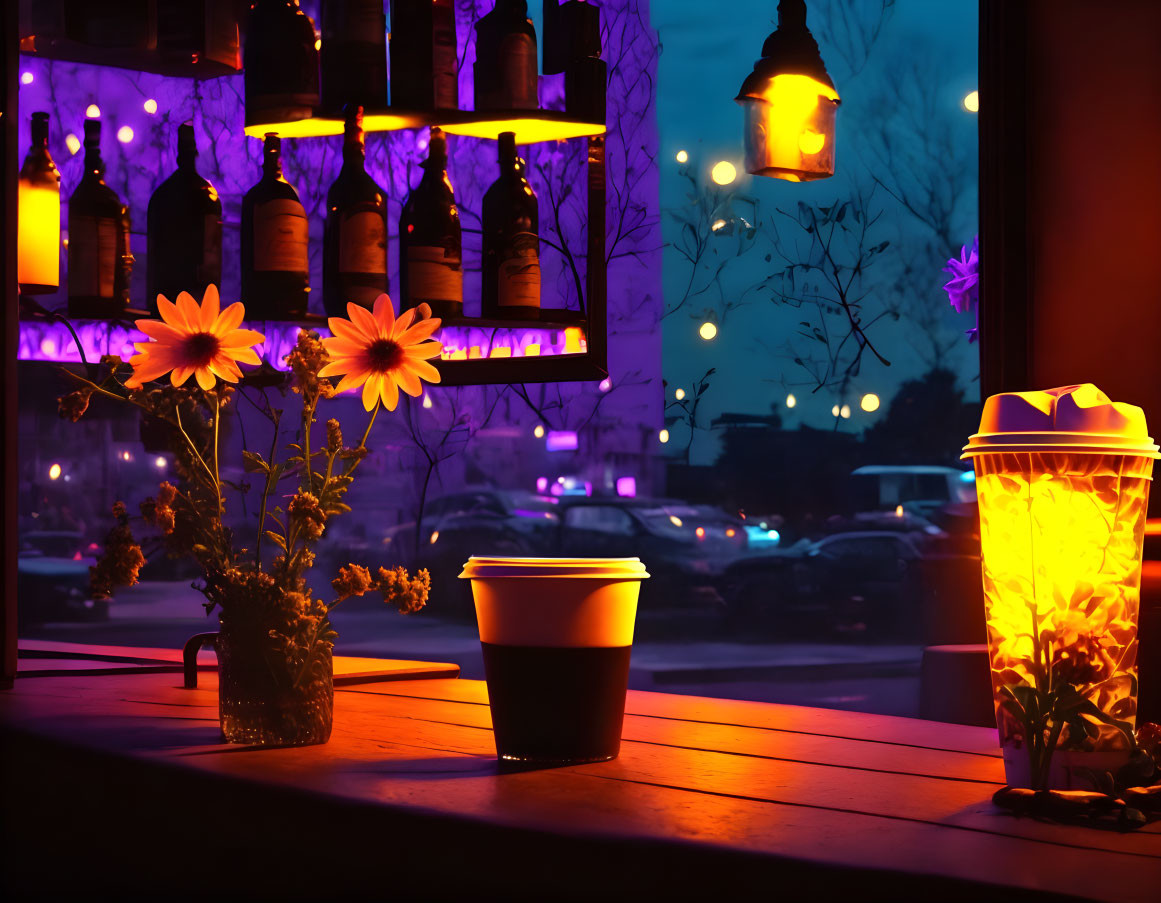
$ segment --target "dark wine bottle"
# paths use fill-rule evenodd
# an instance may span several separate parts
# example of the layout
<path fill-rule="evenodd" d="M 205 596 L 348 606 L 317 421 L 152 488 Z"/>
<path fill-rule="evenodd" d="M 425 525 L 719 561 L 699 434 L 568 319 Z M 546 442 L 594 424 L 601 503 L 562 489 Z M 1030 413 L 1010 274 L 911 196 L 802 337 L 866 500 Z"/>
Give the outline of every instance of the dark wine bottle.
<path fill-rule="evenodd" d="M 524 161 L 516 156 L 515 134 L 507 131 L 499 136 L 500 177 L 485 193 L 483 204 L 482 316 L 494 318 L 538 318 L 540 305 L 540 276 L 537 198 L 524 174 Z"/>
<path fill-rule="evenodd" d="M 423 173 L 418 186 L 412 190 L 402 209 L 399 231 L 399 263 L 401 302 L 402 309 L 408 309 L 427 302 L 434 315 L 445 319 L 463 316 L 463 284 L 461 226 L 452 186 L 447 174 L 447 142 L 443 131 L 433 126 L 430 131 L 428 158 L 422 165 Z"/>
<path fill-rule="evenodd" d="M 60 237 L 60 174 L 48 148 L 48 112 L 35 112 L 31 119 L 31 146 L 20 170 L 18 188 L 18 277 L 20 292 L 24 294 L 42 294 L 55 292 L 59 287 Z"/>
<path fill-rule="evenodd" d="M 104 180 L 104 166 L 100 153 L 101 120 L 87 119 L 84 124 L 84 175 L 69 201 L 67 271 L 69 316 L 85 318 L 110 318 L 122 315 L 128 304 L 129 281 L 133 259 L 129 247 L 129 210 Z"/>
<path fill-rule="evenodd" d="M 256 0 L 252 4 L 247 26 L 244 48 L 244 80 L 246 125 L 282 122 L 308 118 L 319 103 L 319 59 L 313 22 L 298 6 L 297 0 Z"/>
<path fill-rule="evenodd" d="M 526 0 L 497 0 L 494 9 L 477 22 L 476 60 L 474 70 L 475 110 L 538 109 L 538 73 L 536 32 L 528 17 Z"/>
<path fill-rule="evenodd" d="M 365 170 L 365 151 L 362 125 L 363 107 L 348 109 L 345 126 L 342 169 L 327 193 L 327 212 L 324 230 L 324 306 L 328 316 L 346 316 L 348 301 L 370 309 L 379 295 L 388 291 L 387 258 L 387 196 Z"/>
<path fill-rule="evenodd" d="M 177 170 L 156 189 L 149 202 L 147 214 L 147 305 L 156 313 L 159 293 L 172 302 L 184 290 L 200 301 L 207 285 L 221 285 L 222 221 L 222 205 L 217 192 L 196 170 L 196 149 L 193 125 L 189 122 L 178 126 Z"/>
<path fill-rule="evenodd" d="M 379 111 L 387 107 L 386 25 L 383 0 L 323 0 L 321 9 L 322 45 L 320 54 L 322 108 L 329 113 L 338 113 L 350 105 L 362 105 L 366 110 Z"/>
<path fill-rule="evenodd" d="M 458 109 L 458 58 L 454 4 L 453 0 L 391 0 L 390 56 L 391 60 L 391 100 L 393 106 L 411 110 L 428 111 Z"/>
<path fill-rule="evenodd" d="M 265 137 L 263 152 L 263 175 L 259 182 L 244 195 L 242 206 L 241 241 L 241 295 L 249 316 L 256 319 L 294 319 L 305 315 L 309 290 L 308 223 L 305 211 L 294 188 L 283 177 L 281 158 L 281 142 L 278 134 L 268 133 Z"/>

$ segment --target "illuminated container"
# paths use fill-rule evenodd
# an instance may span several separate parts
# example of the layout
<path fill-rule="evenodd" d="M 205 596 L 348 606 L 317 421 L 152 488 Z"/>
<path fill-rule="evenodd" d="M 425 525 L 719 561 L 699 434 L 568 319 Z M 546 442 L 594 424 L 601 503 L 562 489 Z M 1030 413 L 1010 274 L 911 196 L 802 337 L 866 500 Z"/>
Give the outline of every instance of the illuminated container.
<path fill-rule="evenodd" d="M 20 171 L 18 186 L 18 280 L 23 294 L 51 293 L 59 289 L 60 233 L 61 229 L 60 174 L 48 150 L 48 113 L 38 112 L 32 115 L 31 131 L 32 145 Z"/>
<path fill-rule="evenodd" d="M 745 110 L 744 137 L 746 170 L 751 174 L 773 177 L 791 181 L 808 181 L 833 176 L 835 169 L 835 121 L 840 98 L 825 68 L 815 41 L 805 24 L 806 14 L 802 0 L 781 0 L 778 13 L 779 28 L 766 38 L 761 55 L 735 99 Z"/>
<path fill-rule="evenodd" d="M 1136 406 L 1112 402 L 1091 383 L 1039 392 L 1004 393 L 986 400 L 979 430 L 963 451 L 974 462 L 980 510 L 984 596 L 994 699 L 1007 779 L 1012 786 L 1088 789 L 1084 770 L 1113 771 L 1127 760 L 1136 714 L 1138 612 L 1144 531 L 1150 480 L 1158 449 L 1149 436 L 1143 412 Z"/>

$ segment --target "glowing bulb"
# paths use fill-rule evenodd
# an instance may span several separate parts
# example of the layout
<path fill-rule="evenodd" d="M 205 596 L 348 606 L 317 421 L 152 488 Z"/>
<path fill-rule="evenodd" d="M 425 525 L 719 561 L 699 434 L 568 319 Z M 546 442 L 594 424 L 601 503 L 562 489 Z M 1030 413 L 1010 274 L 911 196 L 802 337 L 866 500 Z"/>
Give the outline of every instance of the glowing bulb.
<path fill-rule="evenodd" d="M 23 85 L 27 85 L 31 84 L 34 80 L 34 76 L 32 72 L 26 71 L 21 74 L 20 80 Z"/>
<path fill-rule="evenodd" d="M 315 50 L 317 51 L 321 50 L 322 43 L 320 38 L 316 38 L 315 45 Z"/>
<path fill-rule="evenodd" d="M 686 396 L 686 391 L 680 387 L 675 390 L 675 399 L 679 401 L 684 399 Z"/>
<path fill-rule="evenodd" d="M 80 140 L 74 133 L 69 133 L 65 139 L 66 146 L 70 153 L 70 154 L 75 155 L 80 150 L 82 145 Z"/>
<path fill-rule="evenodd" d="M 708 341 L 712 340 L 718 335 L 718 327 L 711 321 L 706 321 L 699 327 L 699 334 L 702 339 Z"/>
<path fill-rule="evenodd" d="M 736 179 L 737 173 L 735 166 L 730 161 L 722 160 L 715 164 L 711 171 L 711 178 L 716 184 L 724 186 L 732 183 Z"/>
<path fill-rule="evenodd" d="M 659 432 L 658 437 L 659 441 L 663 444 L 668 443 L 670 436 L 668 429 L 663 429 Z"/>
<path fill-rule="evenodd" d="M 826 138 L 824 134 L 811 129 L 808 129 L 799 136 L 799 147 L 803 154 L 810 155 L 819 153 L 824 147 Z"/>
<path fill-rule="evenodd" d="M 122 460 L 127 462 L 132 460 L 132 454 L 128 451 L 122 451 L 121 456 Z"/>
<path fill-rule="evenodd" d="M 728 528 L 726 531 L 727 538 L 734 538 L 736 535 L 736 530 L 733 528 Z"/>
<path fill-rule="evenodd" d="M 58 463 L 53 463 L 49 469 L 49 476 L 50 480 L 56 480 L 60 478 L 62 471 L 61 465 Z"/>
<path fill-rule="evenodd" d="M 832 408 L 832 416 L 836 417 L 840 417 L 840 406 L 836 404 Z"/>
<path fill-rule="evenodd" d="M 167 462 L 164 456 L 157 456 L 154 462 L 155 466 L 159 469 L 165 469 Z"/>
<path fill-rule="evenodd" d="M 686 150 L 682 149 L 677 152 L 675 158 L 679 164 L 683 164 L 688 162 L 689 156 Z"/>
<path fill-rule="evenodd" d="M 851 416 L 851 409 L 849 405 L 844 404 L 840 410 L 840 416 L 844 419 L 849 419 Z"/>
<path fill-rule="evenodd" d="M 430 409 L 434 406 L 430 396 L 425 394 L 423 400 L 422 405 L 424 409 Z"/>
<path fill-rule="evenodd" d="M 118 130 L 116 134 L 117 139 L 122 143 L 128 143 L 133 140 L 134 134 L 133 129 L 127 125 L 123 125 Z"/>
<path fill-rule="evenodd" d="M 430 544 L 434 544 L 438 541 L 439 535 L 439 531 L 433 531 L 430 537 Z"/>
<path fill-rule="evenodd" d="M 964 97 L 962 102 L 965 110 L 972 113 L 977 113 L 979 110 L 979 92 L 974 90 Z"/>
<path fill-rule="evenodd" d="M 683 526 L 683 522 L 680 518 L 675 515 L 670 515 L 669 519 L 671 523 L 675 526 L 679 528 Z"/>
<path fill-rule="evenodd" d="M 788 394 L 786 398 L 785 404 L 788 409 L 796 407 L 797 402 L 796 397 L 792 394 Z"/>
<path fill-rule="evenodd" d="M 535 438 L 539 439 L 543 438 L 545 434 L 545 430 L 543 425 L 539 424 L 534 427 L 533 433 Z"/>
<path fill-rule="evenodd" d="M 904 517 L 904 509 L 901 504 L 896 506 L 895 512 L 895 516 L 900 518 Z"/>
<path fill-rule="evenodd" d="M 85 116 L 88 118 L 99 118 L 101 114 L 100 108 L 94 103 L 86 107 Z"/>
<path fill-rule="evenodd" d="M 715 232 L 719 231 L 725 228 L 727 224 L 724 219 L 716 219 L 711 225 L 711 230 Z"/>
<path fill-rule="evenodd" d="M 600 382 L 598 387 L 601 392 L 607 392 L 611 390 L 612 386 L 611 380 L 609 378 L 605 378 Z"/>
<path fill-rule="evenodd" d="M 696 528 L 695 533 L 698 539 L 701 540 L 705 538 L 706 532 L 704 528 L 700 526 Z"/>
<path fill-rule="evenodd" d="M 147 98 L 143 104 L 143 108 L 146 113 L 151 115 L 156 114 L 158 107 L 157 101 L 152 98 Z"/>
<path fill-rule="evenodd" d="M 868 393 L 861 397 L 860 405 L 861 409 L 866 412 L 873 412 L 879 409 L 881 403 L 879 397 L 873 393 Z"/>

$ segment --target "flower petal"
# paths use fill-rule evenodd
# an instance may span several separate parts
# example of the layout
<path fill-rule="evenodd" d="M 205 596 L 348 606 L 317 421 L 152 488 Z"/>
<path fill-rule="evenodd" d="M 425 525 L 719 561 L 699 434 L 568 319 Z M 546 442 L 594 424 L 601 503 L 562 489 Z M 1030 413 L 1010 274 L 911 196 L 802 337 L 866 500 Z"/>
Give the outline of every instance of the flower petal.
<path fill-rule="evenodd" d="M 189 332 L 190 328 L 183 314 L 177 305 L 167 299 L 163 295 L 159 295 L 157 299 L 158 309 L 163 321 L 172 327 L 180 331 Z"/>
<path fill-rule="evenodd" d="M 390 298 L 386 293 L 382 293 L 375 300 L 373 307 L 373 315 L 379 326 L 382 335 L 390 337 L 395 321 L 395 314 L 393 304 Z"/>
<path fill-rule="evenodd" d="M 358 366 L 357 362 L 349 358 L 341 358 L 332 361 L 323 366 L 318 373 L 318 377 L 328 377 L 350 373 L 365 369 Z"/>
<path fill-rule="evenodd" d="M 225 337 L 239 326 L 244 318 L 245 312 L 244 305 L 240 302 L 235 302 L 219 315 L 209 331 L 221 338 Z"/>
<path fill-rule="evenodd" d="M 414 359 L 427 360 L 436 357 L 442 352 L 443 348 L 442 343 L 436 341 L 432 341 L 416 345 L 405 346 L 403 350 L 407 358 Z"/>
<path fill-rule="evenodd" d="M 212 283 L 206 287 L 203 297 L 200 313 L 200 330 L 206 332 L 212 332 L 220 312 L 220 301 L 217 286 Z"/>
<path fill-rule="evenodd" d="M 416 315 L 416 309 L 412 308 L 404 312 L 397 318 L 391 331 L 385 335 L 398 341 L 398 337 L 410 327 L 415 319 Z"/>
<path fill-rule="evenodd" d="M 403 366 L 399 366 L 392 374 L 399 386 L 404 392 L 413 397 L 418 397 L 423 391 L 419 377 L 409 367 Z"/>
<path fill-rule="evenodd" d="M 380 397 L 387 411 L 394 411 L 398 405 L 399 395 L 398 387 L 391 374 L 380 377 L 381 380 Z"/>
<path fill-rule="evenodd" d="M 426 361 L 422 360 L 408 358 L 403 365 L 418 377 L 432 383 L 439 383 L 441 378 L 439 371 L 432 365 Z"/>
<path fill-rule="evenodd" d="M 336 394 L 356 389 L 367 381 L 371 374 L 366 371 L 347 374 L 335 387 Z"/>
<path fill-rule="evenodd" d="M 228 349 L 247 347 L 264 344 L 265 336 L 256 330 L 246 329 L 236 329 L 220 338 L 221 347 Z"/>
<path fill-rule="evenodd" d="M 179 311 L 184 319 L 188 332 L 195 333 L 201 331 L 201 310 L 197 303 L 188 292 L 182 291 L 178 296 L 176 304 Z"/>
<path fill-rule="evenodd" d="M 376 374 L 369 377 L 363 387 L 362 396 L 362 400 L 365 410 L 372 411 L 378 402 L 380 391 L 380 386 L 383 376 Z"/>
<path fill-rule="evenodd" d="M 367 339 L 373 340 L 380 337 L 379 324 L 372 312 L 352 302 L 347 305 L 349 320 L 364 333 Z"/>
<path fill-rule="evenodd" d="M 194 372 L 194 367 L 183 366 L 174 367 L 171 377 L 172 384 L 176 387 L 183 385 Z"/>
<path fill-rule="evenodd" d="M 198 384 L 203 390 L 208 391 L 212 389 L 216 382 L 214 375 L 209 366 L 200 366 L 195 371 L 195 377 Z"/>
<path fill-rule="evenodd" d="M 136 328 L 152 339 L 167 344 L 177 344 L 185 337 L 183 332 L 159 320 L 142 319 L 135 322 Z"/>
<path fill-rule="evenodd" d="M 232 349 L 223 349 L 230 358 L 237 362 L 245 363 L 257 366 L 261 364 L 261 360 L 254 350 L 247 348 L 236 348 Z"/>
<path fill-rule="evenodd" d="M 328 321 L 328 326 L 334 337 L 341 337 L 357 343 L 363 346 L 375 337 L 365 335 L 357 326 L 347 319 L 332 316 Z M 324 345 L 329 339 L 323 338 Z"/>
<path fill-rule="evenodd" d="M 401 345 L 409 345 L 416 344 L 429 338 L 441 326 L 441 320 L 437 318 L 430 318 L 419 322 L 412 326 L 404 332 L 396 336 L 395 341 Z"/>

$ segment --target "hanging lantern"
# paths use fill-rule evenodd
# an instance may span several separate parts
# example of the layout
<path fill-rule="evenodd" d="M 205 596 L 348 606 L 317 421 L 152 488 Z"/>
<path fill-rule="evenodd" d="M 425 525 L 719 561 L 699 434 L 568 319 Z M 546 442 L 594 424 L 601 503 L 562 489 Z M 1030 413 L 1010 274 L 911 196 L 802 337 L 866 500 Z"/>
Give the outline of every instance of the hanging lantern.
<path fill-rule="evenodd" d="M 735 99 L 745 110 L 744 136 L 746 169 L 748 173 L 793 181 L 806 181 L 830 177 L 834 174 L 835 154 L 835 119 L 840 99 L 822 61 L 817 44 L 807 27 L 805 0 L 780 0 L 778 8 L 778 28 L 764 42 L 762 54 Z"/>
<path fill-rule="evenodd" d="M 32 145 L 20 171 L 18 186 L 18 280 L 23 294 L 52 293 L 59 289 L 60 231 L 61 214 L 60 193 L 60 174 L 48 150 L 48 113 L 38 112 L 32 114 L 31 132 Z"/>
<path fill-rule="evenodd" d="M 1148 492 L 1158 448 L 1148 435 L 1144 414 L 1137 406 L 1112 402 L 1091 383 L 1039 392 L 1004 393 L 986 400 L 979 431 L 963 450 L 974 463 L 980 511 L 983 577 L 989 652 L 999 733 L 1008 784 L 1037 789 L 1092 789 L 1087 775 L 1115 771 L 1128 761 L 1136 715 L 1138 607 Z"/>

